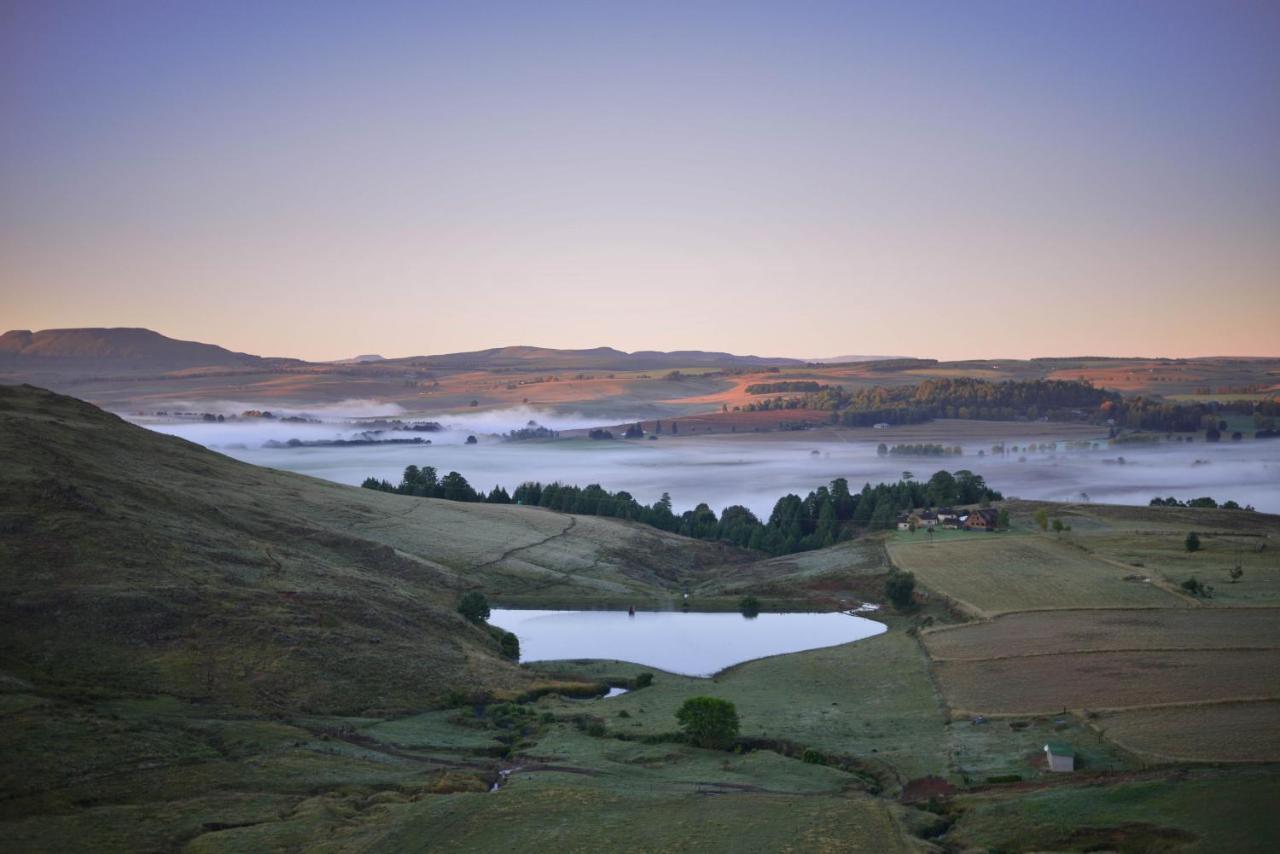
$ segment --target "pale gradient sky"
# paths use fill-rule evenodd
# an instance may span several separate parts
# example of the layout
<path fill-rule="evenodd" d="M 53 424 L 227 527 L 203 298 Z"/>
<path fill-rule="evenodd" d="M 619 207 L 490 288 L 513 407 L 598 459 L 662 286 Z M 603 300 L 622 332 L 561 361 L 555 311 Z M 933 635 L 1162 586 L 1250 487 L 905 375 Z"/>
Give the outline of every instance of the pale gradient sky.
<path fill-rule="evenodd" d="M 59 2 L 8 0 L 0 5 L 0 329 L 134 325 L 256 353 L 332 359 L 371 351 L 393 356 L 518 344 L 635 349 L 715 349 L 796 357 L 883 352 L 952 358 L 1083 354 L 1280 355 L 1280 4 L 1272 2 L 582 3 Z"/>

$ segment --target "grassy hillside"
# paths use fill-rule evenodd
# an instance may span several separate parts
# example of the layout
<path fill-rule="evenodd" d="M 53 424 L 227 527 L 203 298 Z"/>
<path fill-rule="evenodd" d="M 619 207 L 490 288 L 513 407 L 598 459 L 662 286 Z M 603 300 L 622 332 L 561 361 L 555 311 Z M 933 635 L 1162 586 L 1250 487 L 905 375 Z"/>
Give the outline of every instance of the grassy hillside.
<path fill-rule="evenodd" d="M 453 612 L 459 592 L 474 587 L 511 592 L 550 591 L 568 596 L 614 593 L 645 601 L 700 565 L 734 557 L 716 546 L 694 544 L 644 528 L 515 507 L 478 506 L 390 496 L 242 464 L 185 442 L 137 428 L 84 403 L 28 387 L 0 387 L 0 578 L 0 644 L 7 679 L 65 690 L 152 692 L 261 709 L 303 709 L 324 713 L 422 708 L 460 689 L 522 690 L 531 678 L 499 656 L 494 639 Z"/>

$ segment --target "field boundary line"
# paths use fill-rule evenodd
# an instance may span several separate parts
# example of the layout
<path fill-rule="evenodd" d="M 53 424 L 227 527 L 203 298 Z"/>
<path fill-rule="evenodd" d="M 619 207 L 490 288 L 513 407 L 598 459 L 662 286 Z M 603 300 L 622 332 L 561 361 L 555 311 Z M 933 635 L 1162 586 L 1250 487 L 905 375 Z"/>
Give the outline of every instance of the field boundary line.
<path fill-rule="evenodd" d="M 963 708 L 953 708 L 951 713 L 965 717 L 973 717 L 979 715 L 991 720 L 1021 719 L 1031 717 L 1059 717 L 1066 714 L 1087 719 L 1089 714 L 1117 714 L 1121 713 L 1183 708 L 1199 708 L 1224 705 L 1269 703 L 1280 703 L 1280 694 L 1274 696 L 1240 697 L 1186 701 L 1179 701 L 1141 705 L 1105 707 L 1100 706 L 1055 708 L 1050 710 L 1028 710 L 1016 712 L 989 712 Z"/>
<path fill-rule="evenodd" d="M 1101 654 L 1205 652 L 1249 652 L 1280 651 L 1280 646 L 1223 646 L 1219 647 L 1135 647 L 1096 649 L 1068 649 L 1052 651 L 979 657 L 954 658 L 950 657 L 932 657 L 935 662 L 983 662 L 1038 658 L 1069 655 L 1088 655 Z"/>

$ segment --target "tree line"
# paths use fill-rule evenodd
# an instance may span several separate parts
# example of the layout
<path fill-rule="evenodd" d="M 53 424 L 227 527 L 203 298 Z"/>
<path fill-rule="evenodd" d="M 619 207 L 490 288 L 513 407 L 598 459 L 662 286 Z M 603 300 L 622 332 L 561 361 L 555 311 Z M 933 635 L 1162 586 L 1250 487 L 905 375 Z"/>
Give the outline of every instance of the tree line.
<path fill-rule="evenodd" d="M 1220 417 L 1227 414 L 1252 416 L 1256 438 L 1275 437 L 1280 411 L 1280 399 L 1193 402 L 1180 402 L 1141 396 L 1126 398 L 1117 392 L 1094 387 L 1090 382 L 1075 380 L 989 380 L 959 377 L 926 380 L 915 385 L 881 386 L 848 390 L 841 386 L 783 382 L 759 384 L 746 389 L 752 394 L 805 391 L 802 395 L 788 397 L 778 396 L 742 405 L 743 411 L 806 409 L 830 411 L 832 423 L 859 428 L 885 422 L 901 425 L 926 422 L 939 417 L 981 420 L 1030 420 L 1085 421 L 1128 429 L 1164 432 L 1191 432 L 1220 429 Z"/>
<path fill-rule="evenodd" d="M 989 488 L 982 477 L 970 471 L 939 471 L 924 483 L 908 477 L 893 483 L 865 484 L 860 491 L 852 492 L 846 479 L 838 478 L 803 497 L 791 493 L 778 499 L 767 521 L 740 504 L 724 508 L 718 516 L 705 502 L 677 515 L 667 492 L 651 505 L 641 504 L 627 491 L 610 492 L 596 483 L 583 487 L 558 483 L 524 482 L 509 494 L 499 485 L 487 494 L 476 490 L 456 471 L 439 478 L 434 467 L 407 466 L 400 484 L 369 477 L 362 487 L 392 493 L 452 500 L 537 506 L 562 512 L 622 519 L 698 539 L 723 542 L 776 555 L 822 548 L 849 538 L 859 531 L 891 529 L 900 513 L 913 508 L 990 502 L 1003 499 L 1000 493 Z"/>

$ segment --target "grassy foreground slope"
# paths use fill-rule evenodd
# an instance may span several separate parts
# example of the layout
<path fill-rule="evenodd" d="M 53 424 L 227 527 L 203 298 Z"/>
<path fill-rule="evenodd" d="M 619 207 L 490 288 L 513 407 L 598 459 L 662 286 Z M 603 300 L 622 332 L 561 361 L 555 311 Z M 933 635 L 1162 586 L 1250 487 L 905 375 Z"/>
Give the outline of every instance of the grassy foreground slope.
<path fill-rule="evenodd" d="M 380 494 L 243 464 L 189 443 L 138 428 L 80 401 L 29 387 L 0 386 L 0 650 L 5 680 L 60 690 L 155 693 L 266 710 L 287 708 L 327 713 L 362 713 L 428 707 L 457 689 L 524 690 L 531 677 L 499 656 L 495 640 L 453 612 L 460 590 L 481 587 L 590 595 L 614 591 L 643 597 L 703 563 L 733 557 L 717 546 L 705 546 L 644 528 L 514 507 L 469 505 Z"/>

